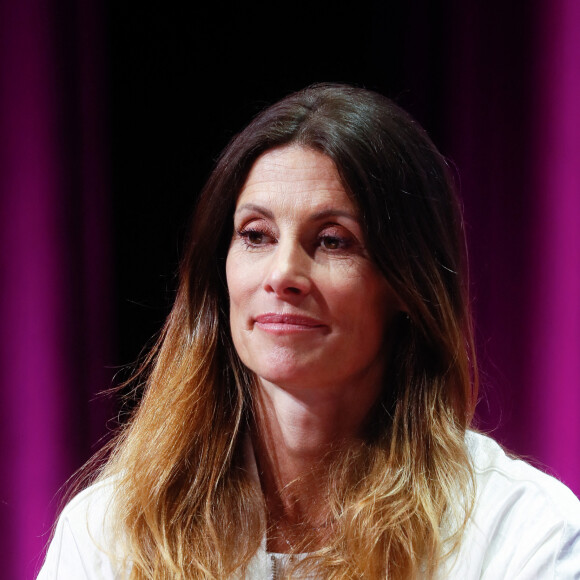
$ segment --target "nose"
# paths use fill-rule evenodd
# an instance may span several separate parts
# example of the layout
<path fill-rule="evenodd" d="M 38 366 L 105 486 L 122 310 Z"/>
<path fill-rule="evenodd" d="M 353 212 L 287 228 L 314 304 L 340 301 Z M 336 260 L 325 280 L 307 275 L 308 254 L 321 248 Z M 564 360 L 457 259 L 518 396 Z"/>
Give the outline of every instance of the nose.
<path fill-rule="evenodd" d="M 312 285 L 310 274 L 310 258 L 305 250 L 297 241 L 289 240 L 283 242 L 279 242 L 271 257 L 268 271 L 264 281 L 265 290 L 284 298 L 307 295 L 311 291 Z"/>

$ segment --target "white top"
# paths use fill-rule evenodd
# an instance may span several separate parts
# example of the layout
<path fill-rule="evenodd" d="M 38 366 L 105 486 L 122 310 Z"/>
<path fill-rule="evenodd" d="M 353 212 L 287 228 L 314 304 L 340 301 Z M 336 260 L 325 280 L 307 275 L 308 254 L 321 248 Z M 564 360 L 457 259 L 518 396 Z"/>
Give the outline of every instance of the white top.
<path fill-rule="evenodd" d="M 580 502 L 564 484 L 521 461 L 509 458 L 491 438 L 468 431 L 467 444 L 473 463 L 477 486 L 475 507 L 460 548 L 454 560 L 444 563 L 438 575 L 440 579 L 469 580 L 580 579 Z M 112 497 L 113 485 L 109 480 L 93 485 L 76 496 L 65 508 L 60 517 L 38 580 L 120 580 L 128 577 L 127 571 L 115 570 L 107 553 L 115 552 L 115 540 L 107 530 L 106 511 Z M 271 579 L 276 571 L 275 559 L 261 549 L 252 562 L 246 579 Z"/>

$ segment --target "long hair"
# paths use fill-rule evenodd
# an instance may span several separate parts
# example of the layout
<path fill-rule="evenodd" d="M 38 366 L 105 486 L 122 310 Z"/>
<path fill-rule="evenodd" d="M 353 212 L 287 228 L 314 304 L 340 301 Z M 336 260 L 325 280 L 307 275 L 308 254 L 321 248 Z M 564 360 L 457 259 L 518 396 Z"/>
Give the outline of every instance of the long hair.
<path fill-rule="evenodd" d="M 146 362 L 144 397 L 131 420 L 119 435 L 102 477 L 116 477 L 115 522 L 126 541 L 126 554 L 132 565 L 131 578 L 225 578 L 235 573 L 242 575 L 267 533 L 264 497 L 245 469 L 242 444 L 251 418 L 254 378 L 239 360 L 230 335 L 225 263 L 233 227 L 236 199 L 254 162 L 264 151 L 290 144 L 318 150 L 334 161 L 345 188 L 359 210 L 370 256 L 406 307 L 394 324 L 394 336 L 382 398 L 373 411 L 366 443 L 337 460 L 331 471 L 329 502 L 337 523 L 327 544 L 299 565 L 314 567 L 323 578 L 408 578 L 420 572 L 431 577 L 446 554 L 457 548 L 471 506 L 472 477 L 463 437 L 473 412 L 478 384 L 467 290 L 465 246 L 461 215 L 448 165 L 421 127 L 391 101 L 373 92 L 348 86 L 321 84 L 291 95 L 262 112 L 226 147 L 201 194 L 180 271 L 180 283 L 176 299 L 159 341 Z"/>

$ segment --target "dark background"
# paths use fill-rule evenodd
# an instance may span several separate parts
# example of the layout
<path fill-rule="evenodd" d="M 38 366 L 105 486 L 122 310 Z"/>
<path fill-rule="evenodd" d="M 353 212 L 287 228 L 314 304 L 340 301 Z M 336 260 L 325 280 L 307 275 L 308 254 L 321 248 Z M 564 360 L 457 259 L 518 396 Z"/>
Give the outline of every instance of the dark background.
<path fill-rule="evenodd" d="M 119 364 L 130 363 L 160 327 L 172 298 L 180 244 L 195 199 L 222 148 L 260 109 L 292 91 L 319 81 L 346 82 L 376 90 L 396 100 L 423 124 L 443 153 L 457 160 L 458 132 L 453 104 L 485 84 L 486 100 L 502 101 L 515 131 L 522 126 L 526 108 L 520 97 L 530 33 L 520 11 L 493 0 L 483 8 L 462 9 L 460 2 L 415 0 L 407 2 L 299 2 L 290 4 L 257 2 L 234 7 L 220 3 L 195 7 L 142 4 L 130 7 L 120 2 L 108 4 L 108 40 L 112 203 L 113 208 L 117 327 L 116 359 Z M 483 101 L 484 109 L 467 121 L 474 129 L 483 124 L 482 150 L 486 131 L 499 107 Z M 476 55 L 470 66 L 481 67 L 482 82 L 471 79 L 472 71 L 460 61 L 466 49 Z M 486 18 L 485 46 L 479 46 L 483 25 Z M 495 29 L 510 26 L 509 34 L 501 37 Z M 471 48 L 462 45 L 466 36 L 473 35 Z M 477 28 L 470 30 L 470 19 L 477 20 Z M 516 146 L 522 147 L 525 141 L 520 134 Z M 493 52 L 504 55 L 491 60 Z"/>
<path fill-rule="evenodd" d="M 502 386 L 522 382 L 518 374 L 524 355 L 516 337 L 526 329 L 526 303 L 519 286 L 528 278 L 528 212 L 520 210 L 527 194 L 530 117 L 528 93 L 535 45 L 532 2 L 479 2 L 411 0 L 407 2 L 299 2 L 290 4 L 257 2 L 234 7 L 222 4 L 171 7 L 148 3 L 130 7 L 122 3 L 108 3 L 108 40 L 112 207 L 114 234 L 116 331 L 115 365 L 123 368 L 116 380 L 128 378 L 130 365 L 160 328 L 172 301 L 180 247 L 194 201 L 223 146 L 262 108 L 290 92 L 319 81 L 345 82 L 372 89 L 391 97 L 418 119 L 444 154 L 456 165 L 461 179 L 471 253 L 474 303 L 486 396 L 478 414 L 481 427 L 501 430 L 513 412 L 512 390 Z M 507 332 L 497 326 L 509 325 Z"/>
<path fill-rule="evenodd" d="M 115 231 L 119 361 L 130 362 L 162 323 L 175 285 L 173 275 L 179 255 L 180 242 L 193 204 L 216 158 L 235 132 L 239 131 L 260 109 L 292 91 L 318 81 L 348 82 L 363 85 L 411 103 L 424 118 L 437 119 L 436 111 L 430 111 L 418 101 L 434 102 L 412 94 L 405 73 L 406 21 L 411 18 L 410 9 L 399 6 L 389 11 L 381 3 L 362 11 L 340 4 L 299 2 L 291 4 L 250 3 L 231 8 L 217 2 L 212 9 L 206 5 L 195 8 L 142 6 L 129 10 L 120 3 L 109 3 L 110 34 L 113 210 Z M 428 88 L 435 94 L 438 86 Z"/>

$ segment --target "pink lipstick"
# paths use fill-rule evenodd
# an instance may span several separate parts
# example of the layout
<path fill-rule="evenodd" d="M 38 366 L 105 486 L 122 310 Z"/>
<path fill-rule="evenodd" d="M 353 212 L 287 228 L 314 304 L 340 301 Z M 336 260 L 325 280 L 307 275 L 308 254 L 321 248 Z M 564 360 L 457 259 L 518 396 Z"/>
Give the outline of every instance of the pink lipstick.
<path fill-rule="evenodd" d="M 282 313 L 265 313 L 255 317 L 254 322 L 256 326 L 265 331 L 280 334 L 318 330 L 328 327 L 319 320 L 314 318 L 302 315 Z"/>

